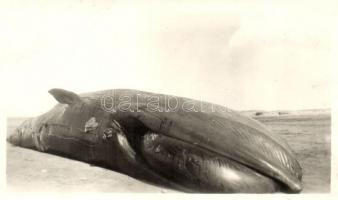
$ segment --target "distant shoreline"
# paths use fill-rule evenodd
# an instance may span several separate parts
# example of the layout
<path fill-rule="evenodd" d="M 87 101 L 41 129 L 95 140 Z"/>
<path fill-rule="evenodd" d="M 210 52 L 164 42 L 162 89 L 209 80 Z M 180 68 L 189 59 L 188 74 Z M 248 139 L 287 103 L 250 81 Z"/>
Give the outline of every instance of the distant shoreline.
<path fill-rule="evenodd" d="M 331 116 L 331 109 L 327 108 L 329 109 L 317 109 L 297 110 L 280 110 L 270 111 L 260 110 L 256 110 L 238 111 L 242 114 L 247 116 L 256 118 L 267 117 L 280 117 L 303 116 Z"/>

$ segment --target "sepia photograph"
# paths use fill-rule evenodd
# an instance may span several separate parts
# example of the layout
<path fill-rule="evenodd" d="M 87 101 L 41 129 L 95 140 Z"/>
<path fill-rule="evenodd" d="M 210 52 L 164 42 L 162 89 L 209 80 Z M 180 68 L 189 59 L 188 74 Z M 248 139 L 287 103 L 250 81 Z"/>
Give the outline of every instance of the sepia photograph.
<path fill-rule="evenodd" d="M 334 193 L 338 177 L 334 151 L 335 137 L 333 133 L 335 104 L 332 99 L 336 81 L 332 65 L 337 39 L 336 20 L 338 16 L 338 4 L 334 1 L 203 1 L 133 1 L 83 0 L 61 1 L 44 0 L 28 1 L 0 1 L 0 24 L 3 29 L 0 34 L 0 76 L 3 95 L 1 109 L 4 125 L 2 130 L 4 158 L 4 192 L 11 195 L 23 193 L 45 193 L 68 194 L 72 193 L 111 194 L 167 193 L 222 194 L 221 198 L 227 198 L 226 194 L 286 194 L 290 195 L 315 194 L 329 195 Z"/>

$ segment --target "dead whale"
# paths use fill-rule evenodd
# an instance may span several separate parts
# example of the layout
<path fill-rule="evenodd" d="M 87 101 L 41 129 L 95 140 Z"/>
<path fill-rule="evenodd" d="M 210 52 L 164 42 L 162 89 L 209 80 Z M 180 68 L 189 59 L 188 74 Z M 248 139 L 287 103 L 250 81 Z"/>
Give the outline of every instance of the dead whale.
<path fill-rule="evenodd" d="M 218 105 L 186 98 L 126 89 L 117 89 L 88 93 L 79 95 L 62 89 L 53 89 L 48 92 L 59 102 L 56 106 L 46 113 L 23 122 L 8 138 L 9 143 L 23 147 L 63 156 L 102 166 L 148 182 L 188 192 L 261 193 L 270 193 L 278 191 L 296 193 L 302 191 L 302 169 L 290 147 L 282 139 L 273 137 L 262 124 L 225 107 Z"/>

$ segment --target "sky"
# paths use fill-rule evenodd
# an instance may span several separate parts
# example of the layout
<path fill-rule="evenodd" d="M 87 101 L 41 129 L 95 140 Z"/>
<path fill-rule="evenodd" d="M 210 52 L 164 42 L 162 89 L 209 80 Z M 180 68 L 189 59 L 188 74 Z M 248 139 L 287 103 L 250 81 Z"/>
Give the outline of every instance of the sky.
<path fill-rule="evenodd" d="M 50 88 L 61 88 L 73 91 L 78 93 L 117 88 L 126 88 L 187 97 L 215 103 L 237 110 L 276 110 L 285 109 L 290 110 L 324 108 L 331 108 L 330 87 L 330 79 L 332 72 L 330 66 L 332 59 L 335 21 L 338 7 L 334 1 L 273 1 L 273 3 L 258 1 L 151 1 L 134 3 L 127 1 L 64 1 L 0 1 L 0 67 L 1 91 L 4 96 L 0 107 L 2 112 L 9 116 L 35 116 L 48 110 L 57 102 L 47 93 Z"/>

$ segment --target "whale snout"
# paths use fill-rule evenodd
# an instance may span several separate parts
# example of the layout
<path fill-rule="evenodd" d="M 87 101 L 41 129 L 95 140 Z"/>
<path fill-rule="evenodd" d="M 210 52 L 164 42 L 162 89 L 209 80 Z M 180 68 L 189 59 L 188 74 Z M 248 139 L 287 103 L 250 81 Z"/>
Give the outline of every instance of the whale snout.
<path fill-rule="evenodd" d="M 138 112 L 135 117 L 141 120 L 146 127 L 153 133 L 143 139 L 143 155 L 152 168 L 178 183 L 188 181 L 183 185 L 187 185 L 191 188 L 197 187 L 198 191 L 228 192 L 272 192 L 281 190 L 287 192 L 296 193 L 302 191 L 302 182 L 301 184 L 302 171 L 301 167 L 292 151 L 289 147 L 282 139 L 273 137 L 269 131 L 259 122 L 231 113 L 230 117 L 224 114 L 206 113 L 199 112 L 186 114 L 182 117 L 182 113 L 172 113 L 161 116 L 162 113 L 156 113 L 156 116 L 152 113 L 146 111 Z"/>

